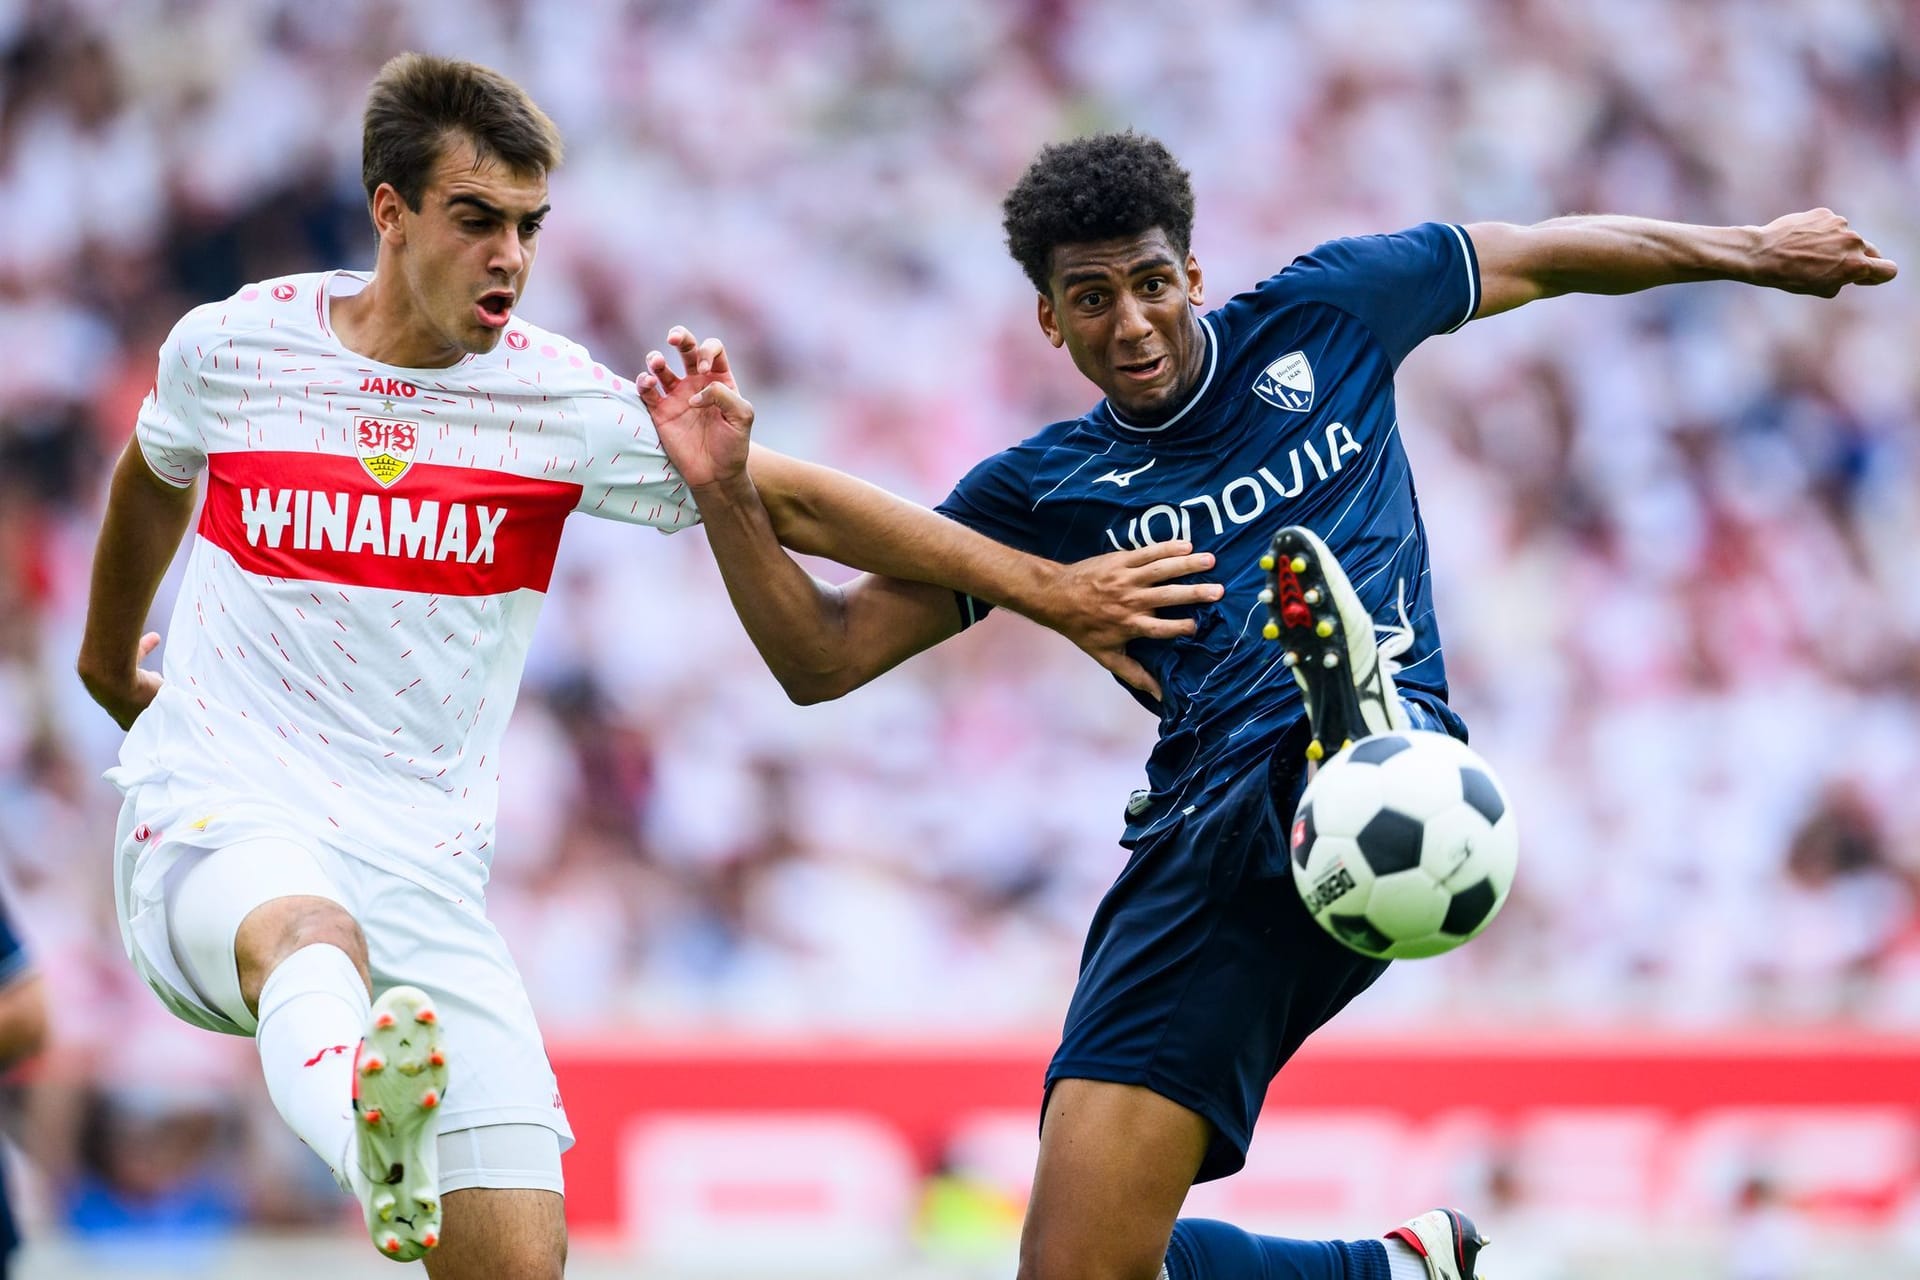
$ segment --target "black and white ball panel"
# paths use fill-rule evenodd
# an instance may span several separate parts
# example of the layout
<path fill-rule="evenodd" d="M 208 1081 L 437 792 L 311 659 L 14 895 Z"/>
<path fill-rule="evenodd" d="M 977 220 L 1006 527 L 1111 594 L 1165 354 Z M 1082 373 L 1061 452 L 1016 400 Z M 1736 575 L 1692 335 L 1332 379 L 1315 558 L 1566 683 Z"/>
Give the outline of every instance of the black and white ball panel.
<path fill-rule="evenodd" d="M 1517 858 L 1517 834 L 1510 808 L 1493 770 L 1465 744 L 1443 734 L 1407 731 L 1373 736 L 1355 744 L 1324 764 L 1304 792 L 1291 833 L 1293 870 L 1304 901 L 1319 922 L 1349 947 L 1382 958 L 1407 958 L 1438 954 L 1461 944 L 1486 926 L 1504 902 Z"/>

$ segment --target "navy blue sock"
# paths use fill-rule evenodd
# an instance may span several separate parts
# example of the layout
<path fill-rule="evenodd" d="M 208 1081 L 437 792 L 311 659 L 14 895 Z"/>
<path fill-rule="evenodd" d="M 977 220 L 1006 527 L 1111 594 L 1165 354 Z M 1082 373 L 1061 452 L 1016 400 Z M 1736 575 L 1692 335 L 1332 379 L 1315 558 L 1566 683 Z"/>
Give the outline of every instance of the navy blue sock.
<path fill-rule="evenodd" d="M 1184 1217 L 1175 1223 L 1166 1261 L 1170 1280 L 1391 1280 L 1386 1251 L 1382 1241 L 1302 1241 L 1254 1235 L 1224 1222 Z"/>

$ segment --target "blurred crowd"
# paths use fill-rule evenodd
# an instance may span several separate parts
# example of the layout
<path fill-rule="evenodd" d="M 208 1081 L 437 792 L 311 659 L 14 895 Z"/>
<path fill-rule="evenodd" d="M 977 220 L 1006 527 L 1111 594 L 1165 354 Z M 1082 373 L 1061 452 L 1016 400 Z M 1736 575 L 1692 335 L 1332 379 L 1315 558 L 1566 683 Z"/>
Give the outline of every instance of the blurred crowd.
<path fill-rule="evenodd" d="M 1754 21 L 1739 0 L 1447 0 L 1160 3 L 1143 0 L 984 0 L 953 6 L 858 0 L 471 0 L 456 7 L 357 0 L 0 0 L 0 873 L 49 986 L 60 1050 L 103 1074 L 138 1057 L 143 1087 L 63 1122 L 141 1170 L 167 1158 L 165 1097 L 213 1095 L 250 1075 L 246 1049 L 173 1025 L 120 955 L 109 876 L 116 730 L 72 676 L 104 483 L 177 316 L 262 276 L 373 261 L 358 165 L 360 97 L 382 60 L 404 47 L 468 56 L 518 77 L 557 120 L 568 144 L 525 313 L 629 369 L 677 322 L 727 338 L 766 441 L 932 503 L 976 460 L 1091 402 L 1088 387 L 1036 330 L 1029 287 L 1000 244 L 998 200 L 1043 141 L 1123 125 L 1160 135 L 1192 170 L 1200 207 L 1194 247 L 1218 303 L 1324 238 L 1435 219 L 1528 221 L 1594 209 L 1736 225 L 1830 204 L 1912 271 L 1920 257 L 1920 8 L 1894 0 L 1799 0 Z M 1428 524 L 1454 698 L 1520 811 L 1525 855 L 1515 896 L 1491 933 L 1447 961 L 1397 967 L 1342 1023 L 1473 1018 L 1491 1026 L 1804 1023 L 1920 1028 L 1920 434 L 1920 294 L 1906 281 L 1828 302 L 1720 285 L 1546 303 L 1427 344 L 1403 366 L 1399 409 Z M 701 541 L 580 519 L 571 525 L 510 737 L 492 904 L 552 1035 L 1050 1035 L 1059 1025 L 1091 908 L 1124 861 L 1115 840 L 1155 724 L 1069 644 L 1002 616 L 836 705 L 791 708 L 743 638 Z"/>

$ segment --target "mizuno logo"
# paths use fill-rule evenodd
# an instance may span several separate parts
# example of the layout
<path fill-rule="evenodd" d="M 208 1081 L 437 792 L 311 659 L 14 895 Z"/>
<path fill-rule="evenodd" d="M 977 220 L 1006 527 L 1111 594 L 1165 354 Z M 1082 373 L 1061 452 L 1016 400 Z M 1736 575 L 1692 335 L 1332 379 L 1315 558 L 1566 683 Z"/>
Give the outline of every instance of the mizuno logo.
<path fill-rule="evenodd" d="M 1119 487 L 1126 488 L 1133 479 L 1154 466 L 1157 460 L 1152 460 L 1140 467 L 1123 473 L 1117 469 L 1095 478 L 1094 483 L 1109 482 Z"/>

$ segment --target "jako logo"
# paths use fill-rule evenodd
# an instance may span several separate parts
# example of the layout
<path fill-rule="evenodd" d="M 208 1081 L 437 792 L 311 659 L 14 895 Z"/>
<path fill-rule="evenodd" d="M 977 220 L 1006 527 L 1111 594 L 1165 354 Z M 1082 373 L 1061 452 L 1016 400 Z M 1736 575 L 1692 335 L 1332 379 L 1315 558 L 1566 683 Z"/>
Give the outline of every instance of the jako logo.
<path fill-rule="evenodd" d="M 1127 521 L 1124 545 L 1114 527 L 1105 532 L 1115 550 L 1138 549 L 1156 543 L 1177 540 L 1194 541 L 1193 508 L 1201 508 L 1211 520 L 1213 534 L 1222 534 L 1229 523 L 1242 526 L 1260 517 L 1267 509 L 1269 488 L 1278 500 L 1290 500 L 1300 495 L 1310 482 L 1317 485 L 1342 469 L 1344 456 L 1362 454 L 1362 447 L 1343 422 L 1334 422 L 1324 432 L 1324 453 L 1310 438 L 1289 450 L 1290 483 L 1284 484 L 1268 466 L 1229 481 L 1218 496 L 1203 493 L 1176 503 L 1159 503 Z M 1165 522 L 1159 529 L 1153 525 L 1156 518 Z"/>
<path fill-rule="evenodd" d="M 395 378 L 370 377 L 363 380 L 359 391 L 389 397 L 412 398 L 417 395 L 418 389 L 414 384 Z"/>
<path fill-rule="evenodd" d="M 242 519 L 249 545 L 278 549 L 290 532 L 292 550 L 334 550 L 391 557 L 492 564 L 495 556 L 495 538 L 507 514 L 507 509 L 453 502 L 442 512 L 440 502 L 426 499 L 415 505 L 407 499 L 364 494 L 354 509 L 350 493 L 303 490 L 240 489 Z"/>

